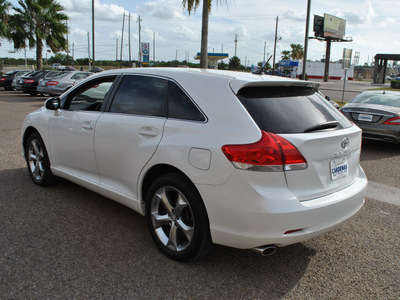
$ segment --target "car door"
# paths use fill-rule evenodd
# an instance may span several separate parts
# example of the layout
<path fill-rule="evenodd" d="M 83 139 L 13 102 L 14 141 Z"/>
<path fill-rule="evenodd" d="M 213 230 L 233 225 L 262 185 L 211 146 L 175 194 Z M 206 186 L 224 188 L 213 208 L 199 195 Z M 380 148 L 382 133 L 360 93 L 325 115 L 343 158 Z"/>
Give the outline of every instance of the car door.
<path fill-rule="evenodd" d="M 93 183 L 98 184 L 100 180 L 93 149 L 94 136 L 96 123 L 101 114 L 101 108 L 117 76 L 110 76 L 104 78 L 93 80 L 68 94 L 62 101 L 62 108 L 54 112 L 49 124 L 49 139 L 52 163 L 52 167 L 60 171 Z"/>
<path fill-rule="evenodd" d="M 105 188 L 132 199 L 137 199 L 137 182 L 140 172 L 153 155 L 163 135 L 163 128 L 166 118 L 166 107 L 168 84 L 167 80 L 150 76 L 126 75 L 122 80 L 109 107 L 107 112 L 103 113 L 97 121 L 95 135 L 95 153 L 97 164 L 101 178 L 100 184 Z"/>

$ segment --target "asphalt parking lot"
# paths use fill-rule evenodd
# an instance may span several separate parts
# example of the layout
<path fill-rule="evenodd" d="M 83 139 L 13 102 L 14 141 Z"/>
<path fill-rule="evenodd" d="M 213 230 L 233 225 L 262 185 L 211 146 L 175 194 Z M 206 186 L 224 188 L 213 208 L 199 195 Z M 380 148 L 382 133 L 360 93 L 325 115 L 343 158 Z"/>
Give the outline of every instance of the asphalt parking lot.
<path fill-rule="evenodd" d="M 287 299 L 400 299 L 400 205 L 382 202 L 389 198 L 400 199 L 400 145 L 396 145 L 367 141 L 363 141 L 362 164 L 372 185 L 364 206 L 357 215 L 342 226 L 320 237 L 298 244 L 279 249 L 274 256 L 263 257 L 253 252 L 216 246 L 211 254 L 200 261 L 185 264 L 170 260 L 157 250 L 149 234 L 143 217 L 123 206 L 67 181 L 62 181 L 56 186 L 49 188 L 41 188 L 33 184 L 29 177 L 21 153 L 20 130 L 24 115 L 42 106 L 45 98 L 0 90 L 0 299 L 114 299 Z"/>

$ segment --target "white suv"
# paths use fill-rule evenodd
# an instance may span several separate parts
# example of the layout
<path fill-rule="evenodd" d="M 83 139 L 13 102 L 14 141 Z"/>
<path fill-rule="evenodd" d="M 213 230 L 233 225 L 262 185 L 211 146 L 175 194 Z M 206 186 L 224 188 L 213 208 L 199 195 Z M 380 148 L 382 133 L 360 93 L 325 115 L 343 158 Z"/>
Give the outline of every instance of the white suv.
<path fill-rule="evenodd" d="M 44 107 L 28 115 L 22 127 L 22 142 L 29 173 L 34 182 L 43 186 L 51 184 L 56 176 L 65 178 L 121 203 L 146 216 L 151 234 L 159 248 L 173 259 L 184 261 L 198 258 L 209 252 L 213 243 L 270 254 L 278 247 L 296 243 L 319 235 L 337 226 L 356 213 L 363 206 L 367 180 L 359 163 L 361 147 L 361 130 L 349 121 L 317 93 L 313 83 L 268 76 L 231 72 L 195 69 L 146 68 L 107 71 L 90 77 L 59 97 L 49 99 Z"/>

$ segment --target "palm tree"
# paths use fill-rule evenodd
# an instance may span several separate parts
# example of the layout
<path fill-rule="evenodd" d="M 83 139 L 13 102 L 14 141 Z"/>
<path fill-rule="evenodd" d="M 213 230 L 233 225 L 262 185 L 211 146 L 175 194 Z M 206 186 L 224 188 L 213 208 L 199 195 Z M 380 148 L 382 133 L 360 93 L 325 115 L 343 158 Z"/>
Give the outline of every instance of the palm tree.
<path fill-rule="evenodd" d="M 281 52 L 282 56 L 281 55 L 282 60 L 286 60 L 290 59 L 290 55 L 291 51 L 287 50 L 285 50 Z"/>
<path fill-rule="evenodd" d="M 291 58 L 294 59 L 300 60 L 304 58 L 304 53 L 303 46 L 300 44 L 290 44 L 291 49 L 292 47 L 291 54 Z"/>
<path fill-rule="evenodd" d="M 241 62 L 239 58 L 236 56 L 234 56 L 229 59 L 229 66 L 230 70 L 239 70 L 241 66 Z"/>
<path fill-rule="evenodd" d="M 62 12 L 64 9 L 58 2 L 51 0 L 18 0 L 19 7 L 13 7 L 16 13 L 10 17 L 10 22 L 11 38 L 16 49 L 28 47 L 32 48 L 36 47 L 36 66 L 37 70 L 42 70 L 42 55 L 44 43 L 55 53 L 63 50 L 67 50 L 67 42 L 65 36 L 68 31 L 66 23 L 68 17 Z"/>
<path fill-rule="evenodd" d="M 0 0 L 0 15 L 2 22 L 0 22 L 0 37 L 7 37 L 7 26 L 9 17 L 8 12 L 11 6 L 11 4 L 6 0 Z"/>
<path fill-rule="evenodd" d="M 202 22 L 201 43 L 200 66 L 200 68 L 208 68 L 207 54 L 208 50 L 208 27 L 209 15 L 211 12 L 211 6 L 212 0 L 203 0 Z M 189 15 L 196 10 L 200 3 L 200 0 L 182 0 L 183 7 L 189 11 Z M 217 3 L 223 0 L 216 0 Z"/>

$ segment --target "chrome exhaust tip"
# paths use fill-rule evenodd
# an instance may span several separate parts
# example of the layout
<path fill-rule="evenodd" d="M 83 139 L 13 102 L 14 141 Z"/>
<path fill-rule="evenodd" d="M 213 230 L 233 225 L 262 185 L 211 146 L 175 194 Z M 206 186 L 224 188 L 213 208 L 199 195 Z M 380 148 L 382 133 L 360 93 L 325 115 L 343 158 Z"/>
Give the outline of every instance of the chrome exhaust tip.
<path fill-rule="evenodd" d="M 265 245 L 267 246 L 262 246 L 250 249 L 253 251 L 257 253 L 262 255 L 263 256 L 270 256 L 276 253 L 277 249 L 278 248 L 274 245 Z"/>

